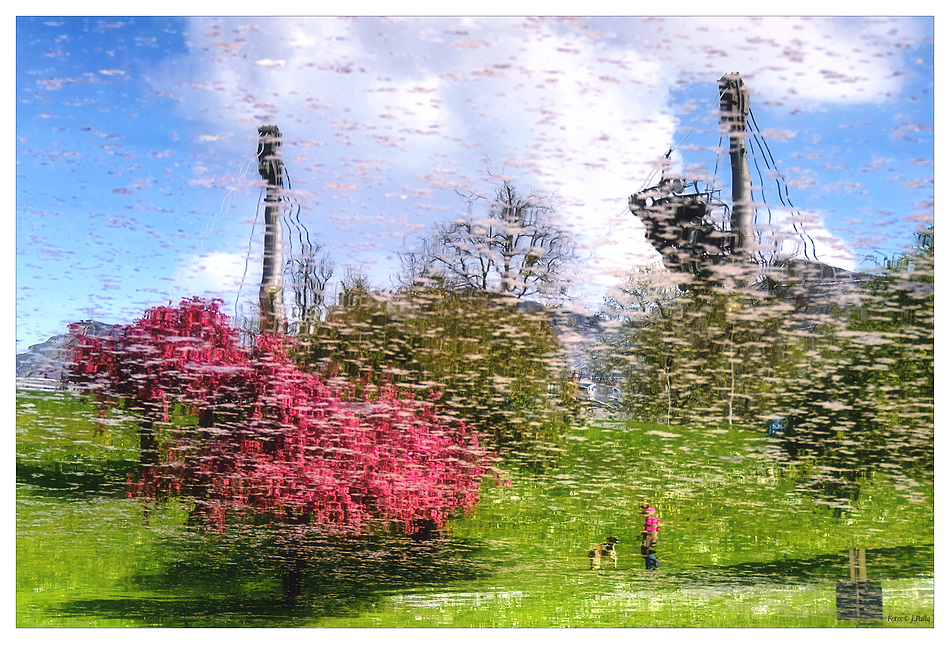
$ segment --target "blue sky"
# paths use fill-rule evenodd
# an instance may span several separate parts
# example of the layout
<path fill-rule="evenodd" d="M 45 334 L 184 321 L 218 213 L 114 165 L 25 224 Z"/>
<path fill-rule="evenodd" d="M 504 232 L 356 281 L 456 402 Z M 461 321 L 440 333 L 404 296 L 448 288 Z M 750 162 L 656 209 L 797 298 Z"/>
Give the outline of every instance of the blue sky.
<path fill-rule="evenodd" d="M 194 295 L 222 297 L 230 312 L 257 297 L 263 216 L 255 154 L 258 125 L 277 124 L 282 131 L 290 197 L 312 237 L 327 247 L 339 274 L 358 268 L 379 286 L 389 286 L 399 250 L 414 247 L 435 222 L 450 220 L 465 210 L 456 191 L 490 192 L 492 175 L 511 177 L 518 188 L 556 194 L 556 221 L 577 234 L 585 260 L 575 272 L 577 304 L 595 311 L 606 290 L 631 268 L 658 261 L 625 202 L 644 182 L 660 156 L 682 140 L 674 166 L 728 189 L 728 162 L 717 158 L 719 131 L 714 113 L 707 112 L 723 73 L 739 71 L 750 89 L 753 112 L 801 221 L 818 244 L 818 257 L 836 265 L 861 269 L 865 254 L 892 254 L 911 245 L 914 230 L 933 222 L 934 114 L 933 20 L 929 18 L 461 18 L 69 18 L 17 18 L 16 109 L 16 343 L 17 353 L 84 318 L 126 324 L 148 307 Z"/>

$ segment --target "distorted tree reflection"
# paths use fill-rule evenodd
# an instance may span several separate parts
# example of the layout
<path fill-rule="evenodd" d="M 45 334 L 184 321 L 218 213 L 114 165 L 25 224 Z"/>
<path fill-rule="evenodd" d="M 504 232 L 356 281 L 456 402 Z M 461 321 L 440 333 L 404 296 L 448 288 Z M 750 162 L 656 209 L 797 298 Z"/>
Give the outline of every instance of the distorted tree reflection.
<path fill-rule="evenodd" d="M 849 483 L 873 470 L 882 471 L 912 487 L 918 478 L 932 479 L 934 468 L 934 262 L 933 229 L 920 234 L 920 246 L 911 253 L 887 262 L 884 272 L 869 279 L 861 289 L 857 303 L 835 309 L 813 332 L 801 333 L 800 348 L 781 370 L 776 393 L 776 411 L 786 418 L 785 445 L 792 459 L 813 460 L 842 469 L 842 478 Z M 835 488 L 834 483 L 821 486 L 826 495 L 854 492 L 854 487 Z"/>
<path fill-rule="evenodd" d="M 328 285 L 334 273 L 334 263 L 321 245 L 312 243 L 308 240 L 300 245 L 299 252 L 292 254 L 285 269 L 293 297 L 291 327 L 297 333 L 310 333 L 314 326 L 325 314 L 327 307 Z"/>
<path fill-rule="evenodd" d="M 614 359 L 626 372 L 625 407 L 635 419 L 678 424 L 721 426 L 742 425 L 764 433 L 770 420 L 779 420 L 789 459 L 799 465 L 807 487 L 835 506 L 845 506 L 859 495 L 858 479 L 879 470 L 911 486 L 933 475 L 934 316 L 933 229 L 920 233 L 920 246 L 911 253 L 887 261 L 879 274 L 864 277 L 865 283 L 839 282 L 814 289 L 809 281 L 787 279 L 778 284 L 764 277 L 752 288 L 731 290 L 691 285 L 674 292 L 652 291 L 640 280 L 624 298 L 613 301 L 612 312 L 622 320 L 624 330 L 611 340 Z M 833 285 L 836 296 L 827 295 Z"/>
<path fill-rule="evenodd" d="M 474 192 L 466 195 L 470 211 L 455 219 L 435 226 L 431 237 L 424 239 L 419 249 L 406 251 L 401 257 L 403 271 L 398 278 L 403 287 L 434 281 L 449 290 L 494 292 L 520 300 L 564 301 L 568 294 L 568 269 L 576 260 L 574 237 L 552 221 L 555 211 L 549 198 L 537 193 L 521 195 L 511 181 L 504 179 L 495 186 L 493 199 L 486 199 Z"/>
<path fill-rule="evenodd" d="M 443 416 L 466 421 L 494 446 L 539 468 L 555 456 L 558 438 L 566 430 L 576 404 L 565 371 L 564 353 L 551 326 L 550 313 L 541 308 L 519 305 L 490 292 L 449 290 L 439 285 L 419 285 L 391 295 L 370 291 L 364 282 L 355 282 L 341 293 L 339 304 L 330 309 L 326 321 L 318 325 L 314 334 L 303 338 L 299 359 L 311 369 L 322 370 L 334 365 L 340 375 L 354 381 L 391 382 L 406 388 L 437 396 Z"/>
<path fill-rule="evenodd" d="M 298 369 L 286 354 L 287 337 L 265 334 L 252 338 L 251 346 L 243 346 L 235 329 L 216 303 L 193 298 L 173 307 L 152 308 L 132 326 L 118 328 L 107 338 L 88 337 L 74 328 L 68 379 L 96 391 L 103 411 L 125 404 L 140 412 L 141 473 L 130 477 L 130 493 L 147 501 L 186 498 L 192 506 L 189 521 L 219 529 L 235 522 L 274 521 L 283 529 L 280 560 L 285 569 L 285 592 L 291 601 L 299 596 L 301 576 L 310 558 L 303 543 L 309 534 L 358 536 L 365 533 L 393 532 L 411 535 L 421 530 L 440 530 L 452 514 L 472 512 L 478 500 L 480 484 L 492 461 L 469 428 L 440 418 L 433 402 L 388 384 L 358 388 L 353 383 Z M 172 409 L 177 406 L 190 413 L 198 423 L 172 424 Z M 164 430 L 160 441 L 156 428 L 160 422 Z"/>
<path fill-rule="evenodd" d="M 772 379 L 776 365 L 783 359 L 786 340 L 780 336 L 781 316 L 755 295 L 739 291 L 727 292 L 708 289 L 696 289 L 656 306 L 649 312 L 649 321 L 637 327 L 631 324 L 627 371 L 628 393 L 626 404 L 636 419 L 660 420 L 669 424 L 756 425 L 765 413 L 761 396 Z"/>

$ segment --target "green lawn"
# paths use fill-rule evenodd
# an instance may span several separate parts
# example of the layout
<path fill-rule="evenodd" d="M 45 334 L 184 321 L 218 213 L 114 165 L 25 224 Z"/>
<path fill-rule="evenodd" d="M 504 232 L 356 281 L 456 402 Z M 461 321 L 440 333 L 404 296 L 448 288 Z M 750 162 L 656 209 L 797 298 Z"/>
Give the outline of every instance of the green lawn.
<path fill-rule="evenodd" d="M 487 484 L 476 515 L 454 520 L 444 541 L 420 545 L 397 538 L 309 539 L 303 602 L 293 606 L 283 603 L 279 562 L 296 548 L 278 528 L 238 525 L 221 534 L 202 534 L 188 530 L 186 501 L 148 510 L 125 495 L 125 473 L 135 470 L 137 441 L 132 423 L 118 419 L 103 425 L 90 406 L 69 395 L 20 393 L 17 402 L 17 625 L 21 627 L 259 627 L 282 626 L 399 627 L 855 627 L 854 621 L 836 621 L 835 586 L 849 577 L 847 550 L 865 547 L 869 579 L 883 586 L 884 619 L 860 624 L 873 627 L 933 627 L 934 525 L 933 485 L 907 479 L 897 484 L 872 474 L 862 482 L 858 501 L 838 515 L 799 487 L 800 479 L 777 464 L 767 439 L 757 433 L 617 423 L 579 429 L 566 441 L 560 467 L 538 476 L 505 465 L 510 487 Z M 660 570 L 645 572 L 635 537 L 641 525 L 636 504 L 649 498 L 661 518 Z M 619 566 L 589 571 L 586 549 L 610 535 L 619 537 Z"/>

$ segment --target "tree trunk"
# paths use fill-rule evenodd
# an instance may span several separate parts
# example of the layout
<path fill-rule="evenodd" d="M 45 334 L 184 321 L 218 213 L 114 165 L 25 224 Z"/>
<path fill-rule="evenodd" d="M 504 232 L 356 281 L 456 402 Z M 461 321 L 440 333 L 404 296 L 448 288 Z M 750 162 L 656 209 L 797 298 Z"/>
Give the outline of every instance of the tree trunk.
<path fill-rule="evenodd" d="M 139 425 L 140 451 L 140 471 L 144 473 L 148 468 L 153 468 L 157 465 L 159 457 L 158 452 L 158 442 L 155 432 L 155 423 L 157 418 L 160 413 L 154 404 L 144 404 L 139 408 L 142 415 Z"/>
<path fill-rule="evenodd" d="M 302 598 L 304 577 L 310 560 L 310 552 L 307 547 L 306 538 L 309 519 L 305 514 L 291 514 L 283 524 L 277 544 L 278 555 L 281 568 L 282 589 L 285 602 L 292 605 L 298 604 Z"/>

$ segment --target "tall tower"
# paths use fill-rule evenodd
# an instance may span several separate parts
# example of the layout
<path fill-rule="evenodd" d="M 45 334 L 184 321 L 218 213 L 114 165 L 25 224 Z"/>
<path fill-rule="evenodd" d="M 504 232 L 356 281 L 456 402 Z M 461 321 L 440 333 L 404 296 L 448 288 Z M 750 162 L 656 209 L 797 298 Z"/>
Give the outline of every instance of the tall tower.
<path fill-rule="evenodd" d="M 729 136 L 732 183 L 732 199 L 731 228 L 733 235 L 733 255 L 750 257 L 754 249 L 752 229 L 753 208 L 752 204 L 751 183 L 745 144 L 746 127 L 749 108 L 749 96 L 739 73 L 725 74 L 719 81 L 720 99 L 720 127 Z"/>
<path fill-rule="evenodd" d="M 286 330 L 286 315 L 283 299 L 283 245 L 282 226 L 280 220 L 280 203 L 283 174 L 283 166 L 279 154 L 281 143 L 281 135 L 276 125 L 259 126 L 259 143 L 258 150 L 259 172 L 266 183 L 267 189 L 265 201 L 265 226 L 263 260 L 263 271 L 260 289 L 260 299 L 262 332 L 281 333 Z"/>

